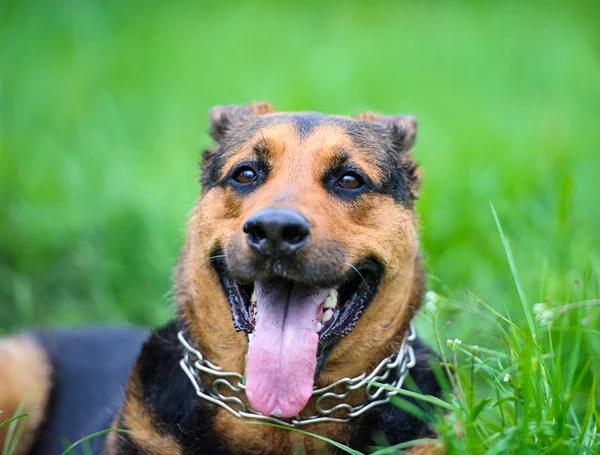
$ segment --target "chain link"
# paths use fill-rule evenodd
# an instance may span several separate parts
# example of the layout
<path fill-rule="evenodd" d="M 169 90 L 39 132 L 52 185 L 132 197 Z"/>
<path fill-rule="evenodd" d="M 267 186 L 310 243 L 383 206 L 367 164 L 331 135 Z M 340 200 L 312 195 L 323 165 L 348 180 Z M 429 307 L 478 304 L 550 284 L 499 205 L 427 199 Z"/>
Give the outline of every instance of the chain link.
<path fill-rule="evenodd" d="M 412 322 L 398 352 L 383 359 L 370 374 L 363 373 L 353 378 L 343 378 L 325 387 L 313 389 L 312 397 L 316 397 L 316 414 L 308 417 L 297 416 L 289 420 L 284 420 L 261 414 L 245 404 L 236 394 L 242 394 L 245 388 L 243 375 L 233 372 L 226 372 L 209 361 L 185 339 L 183 331 L 179 332 L 177 336 L 185 351 L 179 365 L 189 379 L 199 397 L 225 409 L 237 417 L 257 419 L 289 427 L 293 427 L 322 422 L 347 422 L 375 407 L 389 402 L 391 397 L 397 394 L 416 361 L 412 343 L 417 336 Z M 368 402 L 355 406 L 344 402 L 351 392 L 364 387 Z M 199 385 L 200 371 L 214 377 L 212 389 L 204 390 Z M 327 408 L 325 401 L 338 401 L 340 403 Z M 396 377 L 392 382 L 388 382 L 389 376 L 396 370 Z M 340 417 L 331 417 L 331 413 L 345 413 Z M 342 392 L 334 392 L 335 388 L 346 386 Z M 226 395 L 221 390 L 231 393 L 235 395 Z"/>

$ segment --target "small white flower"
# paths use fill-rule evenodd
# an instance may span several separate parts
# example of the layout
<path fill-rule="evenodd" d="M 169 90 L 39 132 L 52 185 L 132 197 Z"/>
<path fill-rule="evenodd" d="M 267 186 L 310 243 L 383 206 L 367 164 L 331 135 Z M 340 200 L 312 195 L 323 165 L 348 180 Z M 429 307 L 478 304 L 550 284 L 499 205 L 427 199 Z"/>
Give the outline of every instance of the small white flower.
<path fill-rule="evenodd" d="M 507 373 L 507 375 L 506 373 L 503 379 L 503 382 L 507 383 L 510 382 L 511 378 L 511 375 Z"/>
<path fill-rule="evenodd" d="M 438 294 L 436 292 L 432 291 L 427 291 L 425 295 L 425 300 L 433 301 L 437 301 L 439 298 Z"/>
<path fill-rule="evenodd" d="M 425 308 L 430 312 L 433 313 L 437 310 L 437 306 L 439 301 L 439 295 L 433 291 L 427 291 L 424 297 L 425 304 Z"/>
<path fill-rule="evenodd" d="M 454 350 L 456 348 L 462 344 L 462 342 L 460 339 L 456 338 L 454 340 L 450 339 L 447 340 L 447 346 Z"/>
<path fill-rule="evenodd" d="M 533 307 L 533 311 L 535 314 L 535 318 L 539 321 L 542 326 L 552 326 L 552 320 L 554 317 L 554 313 L 552 310 L 548 309 L 546 305 L 542 303 L 536 303 Z"/>
<path fill-rule="evenodd" d="M 545 310 L 545 304 L 543 303 L 537 303 L 533 305 L 533 311 L 536 315 L 539 314 Z"/>
<path fill-rule="evenodd" d="M 536 319 L 539 320 L 540 324 L 544 326 L 552 326 L 552 320 L 554 317 L 554 312 L 550 310 L 545 310 L 538 313 L 536 315 Z"/>

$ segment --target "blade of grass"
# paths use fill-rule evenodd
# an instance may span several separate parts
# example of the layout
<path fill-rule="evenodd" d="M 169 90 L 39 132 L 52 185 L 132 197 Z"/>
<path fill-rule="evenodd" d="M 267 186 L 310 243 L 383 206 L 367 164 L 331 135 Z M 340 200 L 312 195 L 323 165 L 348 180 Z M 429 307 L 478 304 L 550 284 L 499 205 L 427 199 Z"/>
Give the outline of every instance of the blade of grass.
<path fill-rule="evenodd" d="M 450 404 L 441 399 L 431 395 L 422 394 L 414 392 L 400 388 L 396 388 L 389 385 L 373 381 L 368 382 L 372 384 L 390 391 L 394 391 L 400 394 L 404 395 L 423 401 L 427 402 L 436 406 L 441 407 L 448 410 L 455 411 L 459 410 L 457 407 Z"/>
<path fill-rule="evenodd" d="M 2 454 L 10 455 L 9 449 L 11 445 L 11 441 L 14 435 L 15 430 L 20 421 L 21 418 L 28 418 L 28 413 L 22 414 L 27 398 L 27 394 L 21 401 L 15 413 L 17 417 L 10 420 Z"/>
<path fill-rule="evenodd" d="M 595 406 L 596 386 L 598 382 L 599 378 L 598 374 L 594 374 L 594 379 L 592 383 L 592 388 L 588 397 L 588 401 L 585 414 L 581 426 L 581 432 L 577 440 L 576 446 L 578 447 L 580 452 L 583 452 L 583 447 L 585 443 L 585 438 L 587 434 L 588 429 L 593 423 L 592 419 Z"/>
<path fill-rule="evenodd" d="M 402 397 L 392 396 L 390 402 L 394 405 L 406 412 L 410 414 L 421 421 L 425 423 L 431 423 L 432 419 L 426 412 L 413 403 L 401 398 Z"/>
<path fill-rule="evenodd" d="M 370 455 L 378 455 L 397 454 L 402 450 L 420 445 L 430 445 L 439 444 L 442 442 L 436 439 L 418 439 L 406 442 L 385 448 L 377 450 Z"/>
<path fill-rule="evenodd" d="M 503 246 L 513 280 L 521 305 L 529 327 L 530 334 L 535 340 L 535 328 L 530 308 L 528 307 L 525 295 L 520 284 L 515 264 L 509 244 L 508 240 L 505 235 L 502 226 L 492 202 L 490 205 L 493 215 Z"/>
<path fill-rule="evenodd" d="M 289 427 L 268 422 L 251 421 L 249 422 L 245 422 L 246 424 L 255 425 L 262 425 L 269 426 L 286 430 L 292 431 L 313 437 L 328 443 L 338 448 L 343 451 L 352 455 L 364 455 L 363 453 L 345 446 L 345 445 L 326 437 L 295 428 Z"/>
<path fill-rule="evenodd" d="M 469 295 L 491 312 L 499 319 L 507 323 L 518 332 L 522 332 L 522 330 L 514 323 L 496 310 L 484 301 L 474 294 L 468 291 L 468 295 Z M 506 332 L 502 327 L 501 329 Z"/>
<path fill-rule="evenodd" d="M 11 423 L 21 418 L 27 417 L 30 414 L 24 413 L 19 415 L 18 415 L 11 418 L 5 421 L 0 423 L 0 428 L 10 424 Z"/>
<path fill-rule="evenodd" d="M 573 384 L 579 365 L 579 358 L 583 336 L 580 324 L 576 324 L 577 329 L 575 333 L 575 342 L 573 347 L 572 345 L 571 354 L 569 358 L 568 374 L 566 382 L 565 390 L 570 390 Z M 584 317 L 584 308 L 581 306 L 577 312 L 577 320 L 582 320 Z"/>
<path fill-rule="evenodd" d="M 22 419 L 24 420 L 18 424 L 15 432 L 13 436 L 13 440 L 9 449 L 6 455 L 11 455 L 15 453 L 16 453 L 17 446 L 24 431 L 26 427 L 26 419 Z"/>
<path fill-rule="evenodd" d="M 67 455 L 76 447 L 89 440 L 102 435 L 113 432 L 129 434 L 130 432 L 126 430 L 115 428 L 110 428 L 97 432 L 82 438 L 69 446 L 60 455 Z"/>

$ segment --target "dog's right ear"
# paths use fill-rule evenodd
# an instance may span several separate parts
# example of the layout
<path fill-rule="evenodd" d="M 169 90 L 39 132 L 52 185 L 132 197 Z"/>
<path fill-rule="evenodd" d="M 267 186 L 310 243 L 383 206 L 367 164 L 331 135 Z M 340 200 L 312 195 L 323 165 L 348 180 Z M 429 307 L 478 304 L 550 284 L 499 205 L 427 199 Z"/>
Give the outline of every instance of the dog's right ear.
<path fill-rule="evenodd" d="M 236 124 L 253 116 L 263 115 L 276 112 L 275 108 L 267 102 L 257 102 L 247 105 L 236 105 L 216 106 L 209 110 L 210 127 L 209 134 L 216 142 L 220 142 Z M 217 146 L 206 150 L 202 153 L 201 175 L 202 191 L 208 190 L 219 181 L 222 165 L 218 144 Z"/>
<path fill-rule="evenodd" d="M 256 102 L 248 105 L 236 105 L 216 106 L 211 109 L 209 113 L 210 125 L 210 136 L 216 141 L 221 141 L 235 123 L 251 116 L 262 115 L 276 112 L 275 108 L 270 104 L 266 102 Z"/>

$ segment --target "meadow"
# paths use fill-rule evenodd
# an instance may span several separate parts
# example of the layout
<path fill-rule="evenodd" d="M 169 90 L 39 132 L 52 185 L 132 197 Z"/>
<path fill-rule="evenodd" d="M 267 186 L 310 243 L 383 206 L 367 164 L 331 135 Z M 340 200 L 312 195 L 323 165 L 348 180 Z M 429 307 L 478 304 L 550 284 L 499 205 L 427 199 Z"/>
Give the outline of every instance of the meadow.
<path fill-rule="evenodd" d="M 600 7 L 594 2 L 472 2 L 464 1 L 298 2 L 121 2 L 8 0 L 0 3 L 0 334 L 31 326 L 64 326 L 103 322 L 159 325 L 174 314 L 170 285 L 189 212 L 199 192 L 198 167 L 201 150 L 211 145 L 207 134 L 208 110 L 213 105 L 268 100 L 281 110 L 312 110 L 349 115 L 368 110 L 384 113 L 412 113 L 419 118 L 419 134 L 414 153 L 424 174 L 418 207 L 429 292 L 416 329 L 451 364 L 452 389 L 438 405 L 447 409 L 450 417 L 422 416 L 434 419 L 449 453 L 598 453 L 600 346 L 600 151 L 600 27 Z"/>

